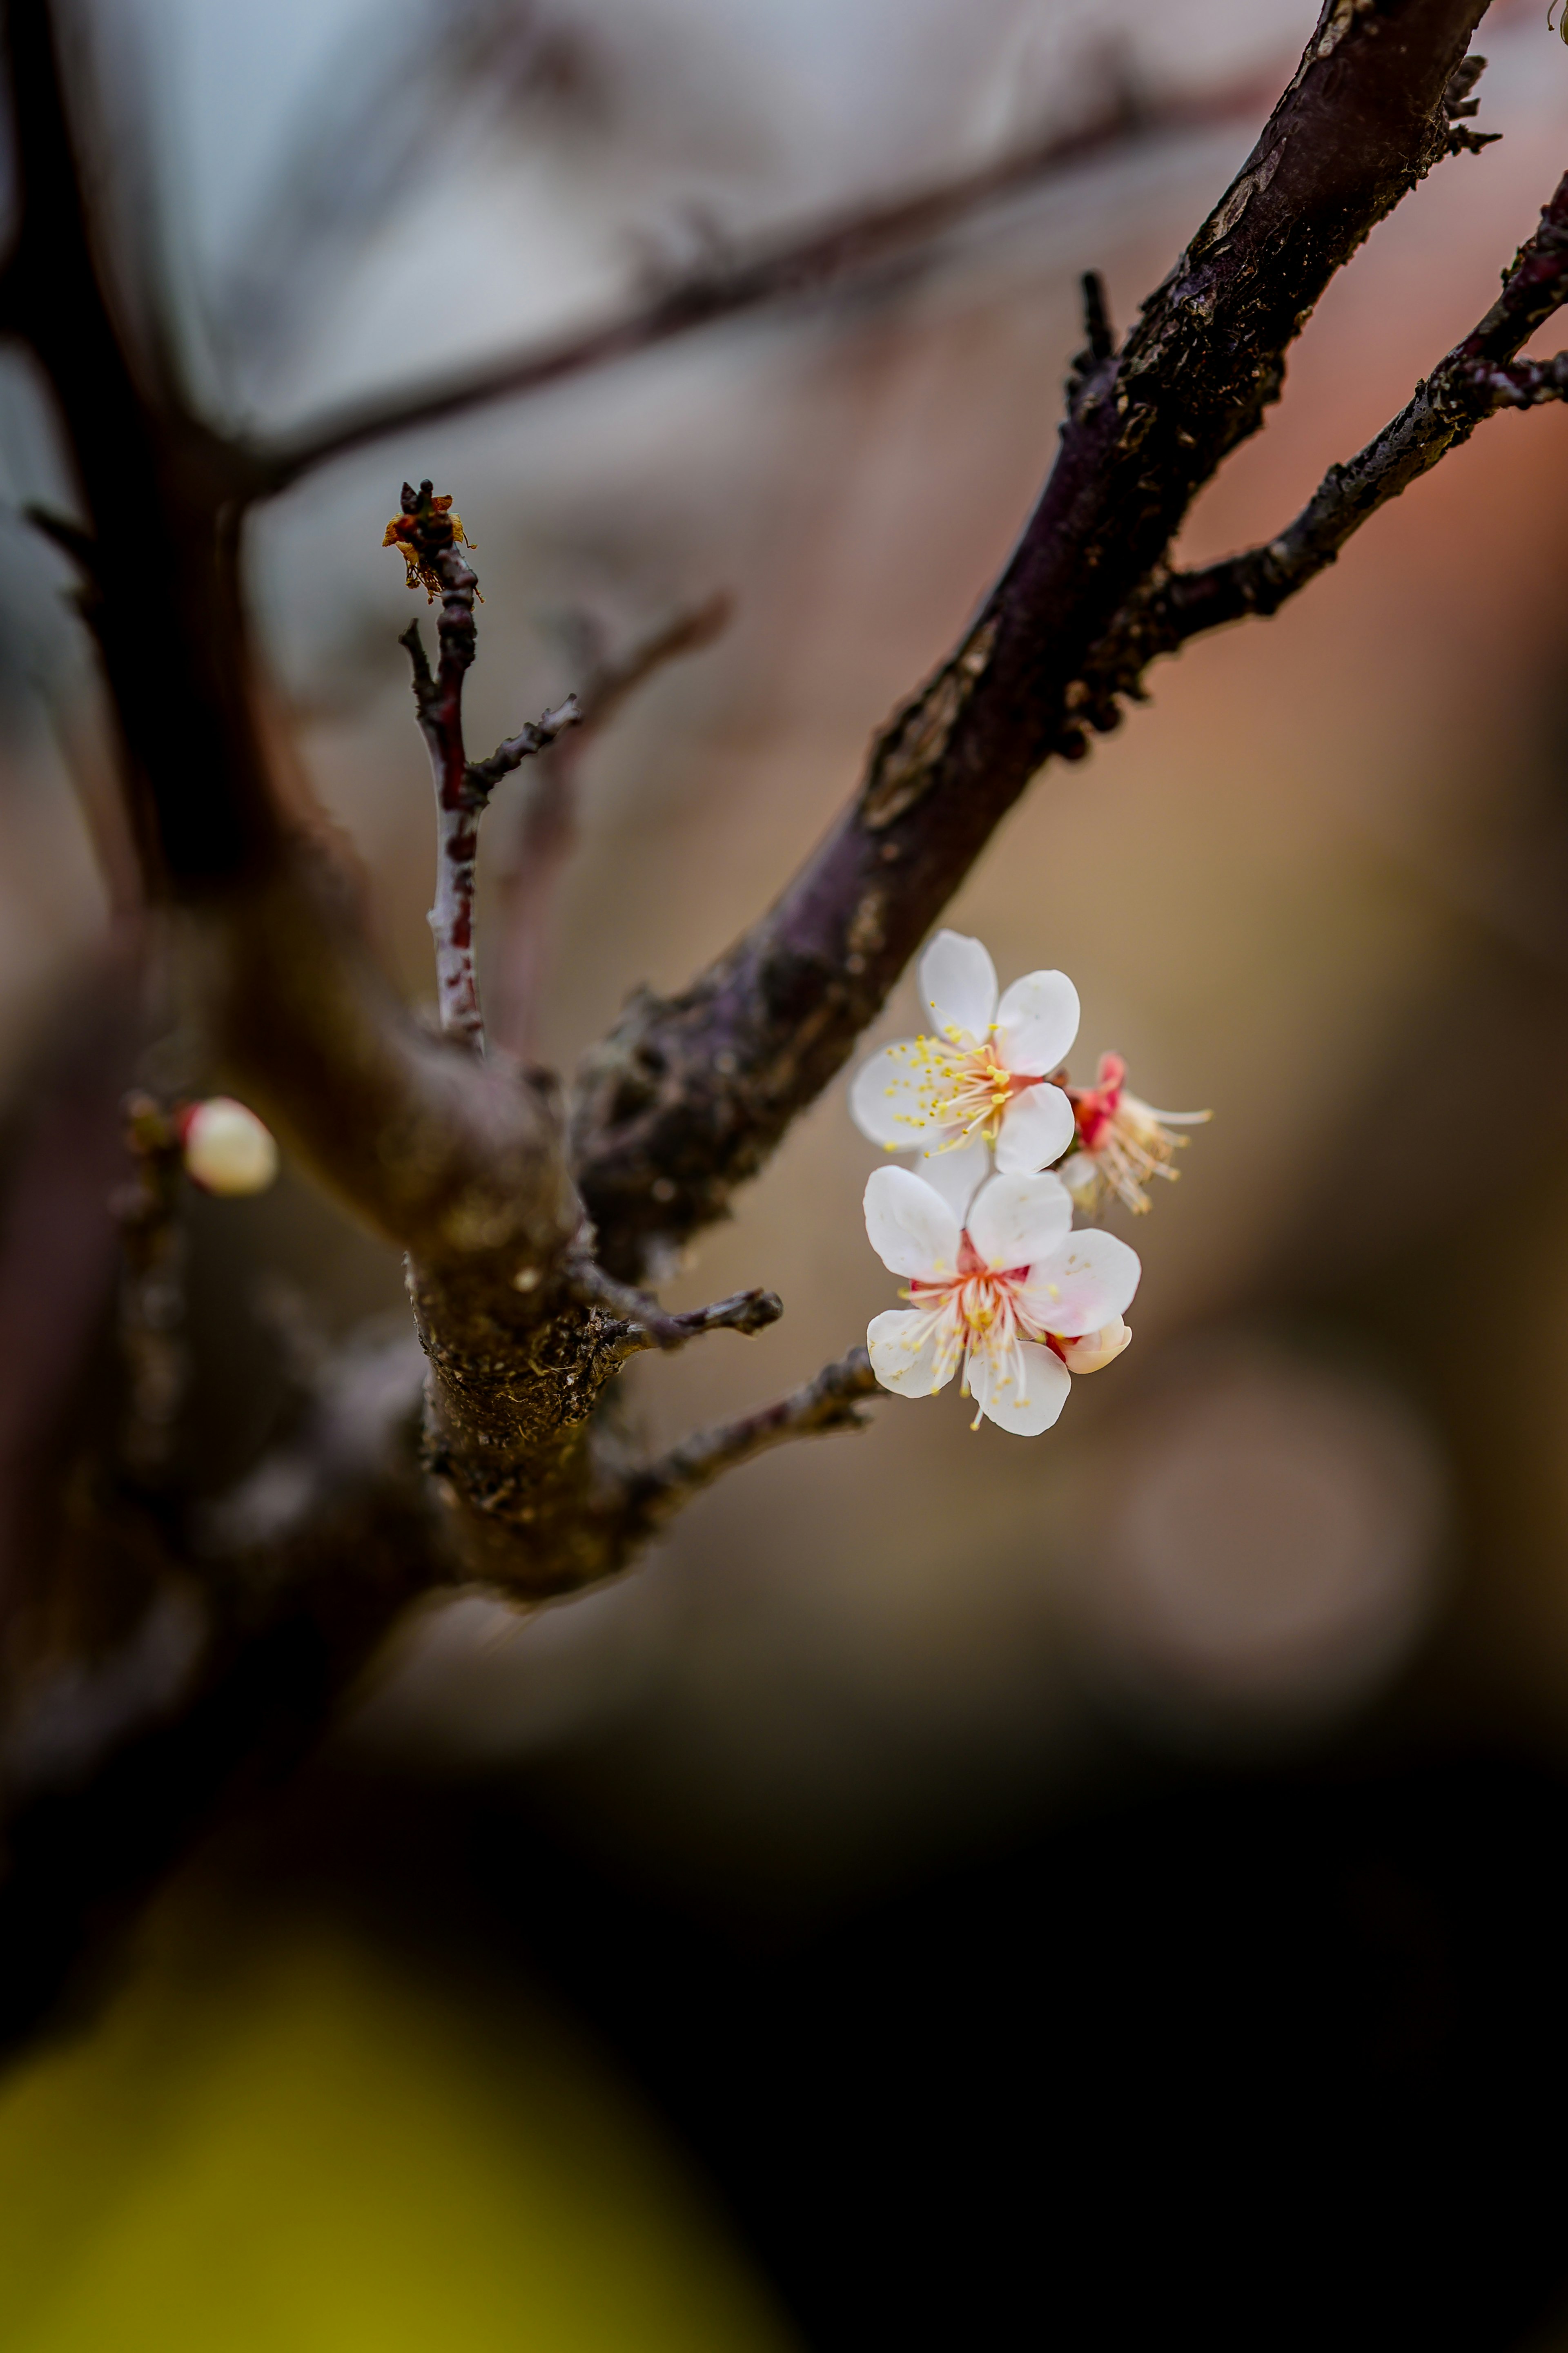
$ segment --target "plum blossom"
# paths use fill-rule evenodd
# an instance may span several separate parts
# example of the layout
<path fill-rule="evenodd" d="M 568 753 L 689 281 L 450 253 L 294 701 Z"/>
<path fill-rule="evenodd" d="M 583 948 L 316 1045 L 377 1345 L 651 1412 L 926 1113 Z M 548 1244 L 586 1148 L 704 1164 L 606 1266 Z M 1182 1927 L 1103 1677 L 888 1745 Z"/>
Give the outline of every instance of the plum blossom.
<path fill-rule="evenodd" d="M 1152 1205 L 1145 1186 L 1153 1178 L 1174 1181 L 1181 1172 L 1171 1165 L 1173 1154 L 1190 1139 L 1172 1131 L 1208 1121 L 1208 1110 L 1182 1113 L 1156 1110 L 1124 1089 L 1125 1061 L 1116 1054 L 1102 1056 L 1095 1088 L 1066 1089 L 1075 1111 L 1079 1148 L 1058 1172 L 1079 1208 L 1092 1215 L 1104 1190 L 1113 1193 L 1134 1213 L 1145 1213 Z"/>
<path fill-rule="evenodd" d="M 1080 1017 L 1077 992 L 1067 975 L 1052 970 L 1032 972 L 1014 983 L 1000 998 L 993 960 L 980 941 L 946 930 L 938 933 L 920 963 L 920 987 L 936 1032 L 892 1044 L 870 1059 L 857 1074 L 849 1095 L 852 1115 L 863 1134 L 889 1151 L 918 1149 L 931 1156 L 989 1145 L 1001 1174 L 1036 1173 L 1061 1156 L 1074 1140 L 1075 1124 L 1071 1103 L 1061 1087 L 1047 1082 L 1075 1039 Z M 934 1157 L 921 1172 L 936 1183 Z"/>
<path fill-rule="evenodd" d="M 963 1366 L 963 1388 L 984 1417 L 1016 1434 L 1037 1435 L 1055 1423 L 1068 1397 L 1071 1373 L 1096 1371 L 1121 1352 L 1131 1336 L 1121 1318 L 1140 1282 L 1140 1260 L 1126 1243 L 1102 1231 L 1071 1232 L 1072 1199 L 1051 1173 L 994 1175 L 962 1208 L 910 1169 L 884 1166 L 874 1171 L 864 1193 L 867 1229 L 873 1247 L 890 1271 L 909 1279 L 908 1307 L 876 1315 L 867 1330 L 871 1365 L 881 1386 L 907 1397 L 935 1393 Z"/>

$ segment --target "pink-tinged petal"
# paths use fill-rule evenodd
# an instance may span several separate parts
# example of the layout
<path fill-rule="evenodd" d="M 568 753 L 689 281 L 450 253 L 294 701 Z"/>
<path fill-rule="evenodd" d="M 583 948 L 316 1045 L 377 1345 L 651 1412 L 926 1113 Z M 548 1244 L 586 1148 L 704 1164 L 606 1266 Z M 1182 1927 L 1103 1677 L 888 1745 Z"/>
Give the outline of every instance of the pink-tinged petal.
<path fill-rule="evenodd" d="M 1012 1361 L 997 1368 L 987 1353 L 976 1350 L 969 1356 L 966 1372 L 970 1391 L 982 1413 L 999 1427 L 1018 1435 L 1039 1435 L 1058 1421 L 1072 1386 L 1068 1371 L 1053 1350 L 1026 1341 L 1011 1353 Z"/>
<path fill-rule="evenodd" d="M 910 1149 L 932 1141 L 933 1109 L 940 1097 L 952 1092 L 941 1055 L 932 1056 L 930 1041 L 906 1040 L 889 1046 L 869 1059 L 857 1073 L 850 1089 L 850 1113 L 862 1134 L 889 1149 Z"/>
<path fill-rule="evenodd" d="M 990 1173 L 990 1154 L 984 1141 L 976 1137 L 967 1143 L 927 1153 L 915 1166 L 914 1173 L 941 1195 L 963 1226 L 977 1189 Z"/>
<path fill-rule="evenodd" d="M 955 1033 L 978 1043 L 985 1039 L 997 1008 L 997 979 L 992 960 L 982 942 L 946 929 L 937 934 L 920 962 L 920 987 L 938 1036 L 952 1042 Z"/>
<path fill-rule="evenodd" d="M 984 1265 L 999 1271 L 1030 1266 L 1055 1251 L 1070 1230 L 1071 1201 L 1058 1179 L 1050 1174 L 997 1175 L 981 1188 L 971 1208 L 967 1222 L 971 1242 Z"/>
<path fill-rule="evenodd" d="M 1119 1318 L 1095 1333 L 1062 1343 L 1062 1356 L 1069 1373 L 1077 1377 L 1083 1377 L 1103 1368 L 1117 1358 L 1129 1345 L 1132 1335 L 1127 1324 Z"/>
<path fill-rule="evenodd" d="M 1058 1067 L 1073 1045 L 1079 1030 L 1080 1013 L 1078 991 L 1067 975 L 1055 969 L 1033 972 L 1014 983 L 1003 996 L 995 1018 L 999 1060 L 1006 1069 L 1020 1074 L 1047 1074 Z"/>
<path fill-rule="evenodd" d="M 1122 1317 L 1137 1289 L 1142 1267 L 1137 1254 L 1119 1238 L 1096 1229 L 1072 1234 L 1056 1250 L 1034 1262 L 1028 1284 L 1020 1296 L 1020 1305 L 1038 1328 L 1066 1338 L 1097 1333 Z"/>
<path fill-rule="evenodd" d="M 1000 1124 L 995 1147 L 996 1169 L 1003 1174 L 1032 1173 L 1047 1167 L 1068 1151 L 1076 1132 L 1076 1119 L 1071 1103 L 1063 1089 L 1043 1082 L 1025 1089 L 1012 1098 Z"/>
<path fill-rule="evenodd" d="M 935 1393 L 952 1378 L 956 1364 L 956 1351 L 943 1345 L 942 1319 L 926 1310 L 889 1310 L 873 1318 L 868 1328 L 867 1344 L 874 1373 L 882 1387 L 903 1396 L 921 1397 Z"/>
<path fill-rule="evenodd" d="M 868 1234 L 874 1250 L 891 1271 L 908 1277 L 931 1281 L 952 1278 L 957 1270 L 961 1231 L 958 1219 L 949 1204 L 927 1183 L 902 1167 L 882 1166 L 873 1172 L 865 1189 L 864 1207 Z"/>

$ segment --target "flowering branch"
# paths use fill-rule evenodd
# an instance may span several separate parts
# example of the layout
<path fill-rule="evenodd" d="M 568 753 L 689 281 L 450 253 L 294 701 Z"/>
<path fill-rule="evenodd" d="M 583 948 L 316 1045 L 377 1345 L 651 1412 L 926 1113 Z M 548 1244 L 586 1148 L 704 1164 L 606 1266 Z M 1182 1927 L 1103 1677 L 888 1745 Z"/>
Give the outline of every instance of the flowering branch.
<path fill-rule="evenodd" d="M 863 1401 L 877 1396 L 880 1388 L 866 1349 L 858 1346 L 780 1401 L 685 1440 L 661 1458 L 633 1474 L 627 1482 L 626 1497 L 630 1515 L 647 1532 L 668 1518 L 698 1493 L 732 1469 L 779 1444 L 798 1438 L 867 1426 Z"/>
<path fill-rule="evenodd" d="M 830 1081 L 1002 818 L 1047 756 L 1086 752 L 1084 671 L 1121 611 L 1153 575 L 1195 493 L 1279 396 L 1286 353 L 1333 273 L 1402 196 L 1451 149 L 1454 78 L 1486 0 L 1328 0 L 1299 69 L 1239 174 L 1145 308 L 1122 348 L 1076 375 L 1057 463 L 1011 562 L 953 654 L 879 736 L 861 787 L 824 845 L 751 931 L 679 997 L 640 995 L 583 1070 L 574 1126 L 575 1167 L 605 1264 L 629 1277 L 662 1248 L 724 1214 L 733 1187 L 761 1167 L 791 1122 Z"/>

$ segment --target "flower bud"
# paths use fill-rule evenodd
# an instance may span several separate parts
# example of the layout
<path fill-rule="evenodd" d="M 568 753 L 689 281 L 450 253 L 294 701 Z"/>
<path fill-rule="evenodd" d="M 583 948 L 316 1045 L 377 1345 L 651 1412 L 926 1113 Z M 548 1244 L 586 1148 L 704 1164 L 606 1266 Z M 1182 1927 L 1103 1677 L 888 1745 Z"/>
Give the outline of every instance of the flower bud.
<path fill-rule="evenodd" d="M 204 1189 L 216 1196 L 238 1197 L 264 1192 L 279 1173 L 279 1150 L 270 1131 L 254 1113 L 235 1099 L 219 1096 L 194 1104 L 180 1116 L 180 1135 L 186 1172 Z"/>
<path fill-rule="evenodd" d="M 1095 1333 L 1058 1343 L 1062 1360 L 1070 1373 L 1081 1377 L 1102 1369 L 1121 1354 L 1131 1342 L 1131 1333 L 1124 1322 L 1119 1318 Z"/>

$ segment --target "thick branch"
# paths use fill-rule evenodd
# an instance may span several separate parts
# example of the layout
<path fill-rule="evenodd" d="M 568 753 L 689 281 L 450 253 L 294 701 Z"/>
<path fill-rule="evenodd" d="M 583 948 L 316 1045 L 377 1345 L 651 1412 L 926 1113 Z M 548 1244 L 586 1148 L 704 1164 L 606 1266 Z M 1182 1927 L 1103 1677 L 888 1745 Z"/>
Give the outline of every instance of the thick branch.
<path fill-rule="evenodd" d="M 628 1482 L 628 1501 L 633 1516 L 647 1529 L 658 1525 L 726 1472 L 777 1445 L 795 1439 L 867 1426 L 862 1402 L 880 1393 L 866 1350 L 860 1346 L 825 1368 L 809 1382 L 774 1404 L 689 1438 L 637 1474 Z"/>
<path fill-rule="evenodd" d="M 1122 351 L 1079 377 L 1055 468 L 1013 559 L 954 655 L 877 739 L 863 787 L 826 843 L 761 922 L 679 998 L 640 996 L 585 1068 L 574 1130 L 579 1176 L 606 1263 L 630 1275 L 659 1244 L 723 1215 L 733 1186 L 757 1170 L 788 1125 L 840 1067 L 933 920 L 1034 772 L 1053 751 L 1076 757 L 1087 745 L 1070 699 L 1089 653 L 1158 564 L 1196 491 L 1279 395 L 1285 353 L 1335 269 L 1450 145 L 1446 96 L 1485 0 L 1329 0 L 1296 76 L 1235 182 L 1150 301 Z"/>
<path fill-rule="evenodd" d="M 505 354 L 465 376 L 449 370 L 377 401 L 346 407 L 308 423 L 279 445 L 240 452 L 252 498 L 277 494 L 314 469 L 364 445 L 497 400 L 522 396 L 636 354 L 692 330 L 793 298 L 862 282 L 876 270 L 901 264 L 968 216 L 1136 138 L 1203 130 L 1254 115 L 1268 93 L 1252 80 L 1210 97 L 1145 106 L 1123 88 L 1087 123 L 1033 143 L 999 161 L 879 206 L 862 208 L 797 236 L 771 239 L 746 253 L 722 257 L 661 288 L 646 301 L 595 325 Z"/>

